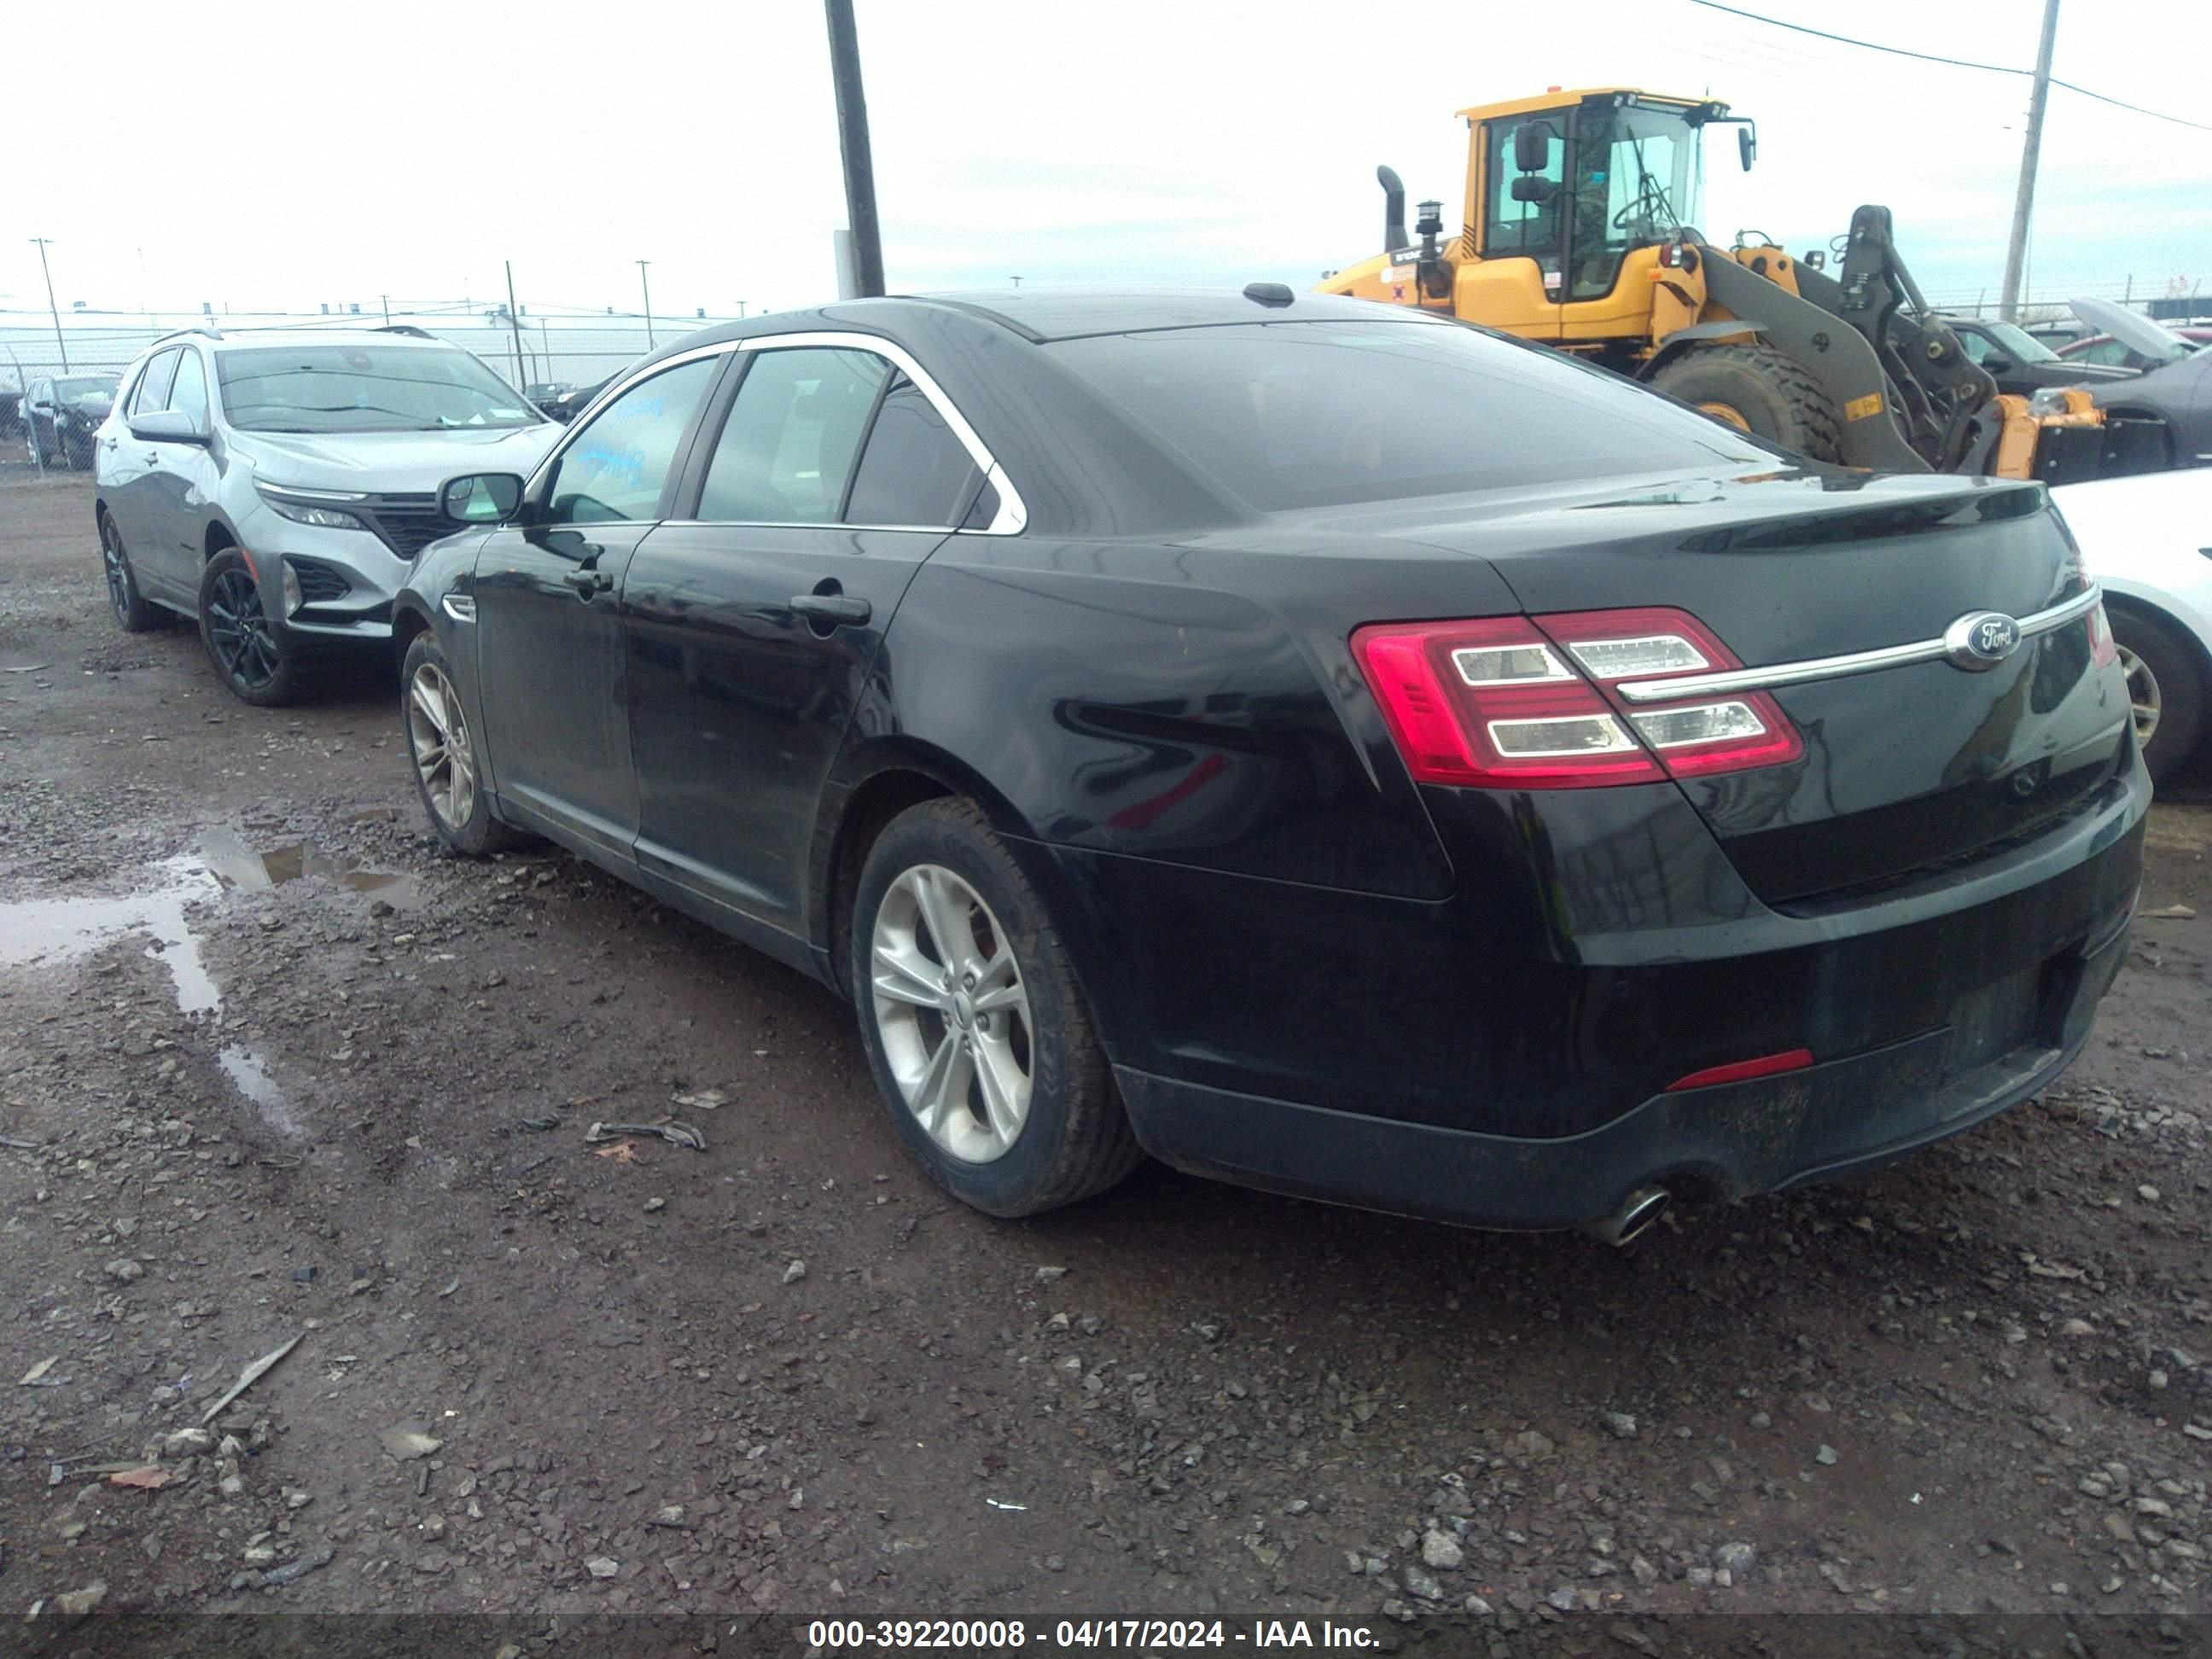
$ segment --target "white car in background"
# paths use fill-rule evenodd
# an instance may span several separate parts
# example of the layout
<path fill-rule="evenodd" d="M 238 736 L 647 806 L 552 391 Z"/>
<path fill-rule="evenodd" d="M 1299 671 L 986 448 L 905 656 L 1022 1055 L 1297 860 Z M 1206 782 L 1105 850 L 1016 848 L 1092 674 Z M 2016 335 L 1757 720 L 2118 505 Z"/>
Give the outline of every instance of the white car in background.
<path fill-rule="evenodd" d="M 2155 781 L 2169 776 L 2207 734 L 2205 700 L 2212 687 L 2212 466 L 2093 481 L 2056 488 L 2051 493 L 2076 538 L 2090 570 L 2104 587 L 2115 641 L 2120 651 L 2146 765 Z"/>

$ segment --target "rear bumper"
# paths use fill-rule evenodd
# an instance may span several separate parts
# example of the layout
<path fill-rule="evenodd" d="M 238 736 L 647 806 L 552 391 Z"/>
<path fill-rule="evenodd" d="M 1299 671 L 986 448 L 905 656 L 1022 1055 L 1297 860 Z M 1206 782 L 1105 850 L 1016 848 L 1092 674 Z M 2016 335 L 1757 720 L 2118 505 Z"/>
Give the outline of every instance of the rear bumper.
<path fill-rule="evenodd" d="M 1962 1023 L 1784 1075 L 1656 1096 L 1595 1130 L 1561 1139 L 1532 1139 L 1454 1129 L 1233 1092 L 1117 1066 L 1117 1079 L 1139 1139 L 1154 1156 L 1178 1169 L 1254 1188 L 1473 1226 L 1534 1230 L 1574 1225 L 1612 1213 L 1637 1188 L 1662 1185 L 1695 1197 L 1735 1199 L 1872 1168 L 1982 1122 L 2040 1091 L 2063 1072 L 2086 1042 L 2097 1006 L 2127 955 L 2128 910 L 2084 950 L 2055 955 L 2037 975 L 2038 1006 L 2027 1042 L 1972 1066 L 1977 1034 Z"/>

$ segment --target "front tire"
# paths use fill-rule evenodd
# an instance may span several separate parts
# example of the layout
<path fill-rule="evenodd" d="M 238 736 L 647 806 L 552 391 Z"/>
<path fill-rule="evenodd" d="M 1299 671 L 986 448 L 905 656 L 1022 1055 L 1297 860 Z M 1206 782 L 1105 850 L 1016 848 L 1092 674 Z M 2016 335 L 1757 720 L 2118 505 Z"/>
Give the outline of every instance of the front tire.
<path fill-rule="evenodd" d="M 2198 659 L 2173 628 L 2162 618 L 2130 605 L 2109 605 L 2108 616 L 2124 671 L 2137 736 L 2146 767 L 2154 783 L 2164 781 L 2196 748 L 2203 730 L 2205 678 Z"/>
<path fill-rule="evenodd" d="M 1694 346 L 1662 368 L 1649 382 L 1653 388 L 1692 404 L 1717 420 L 1820 462 L 1841 460 L 1841 422 L 1832 400 L 1798 363 L 1771 346 L 1755 345 Z"/>
<path fill-rule="evenodd" d="M 900 1136 L 933 1179 L 963 1203 L 991 1215 L 1018 1218 L 1061 1206 L 1112 1188 L 1143 1160 L 1070 965 L 1039 898 L 977 808 L 966 800 L 943 798 L 910 808 L 885 827 L 864 862 L 853 909 L 848 976 L 871 1066 Z"/>
<path fill-rule="evenodd" d="M 216 553 L 205 565 L 199 586 L 198 617 L 201 636 L 209 658 L 229 690 L 244 702 L 259 707 L 281 707 L 295 700 L 301 687 L 298 651 L 280 624 L 267 613 L 255 572 L 240 550 L 233 547 Z"/>
<path fill-rule="evenodd" d="M 483 783 L 480 755 L 447 658 L 434 635 L 426 631 L 415 637 L 404 658 L 402 719 L 418 794 L 441 840 L 454 854 L 483 857 L 520 844 L 520 834 L 495 817 Z"/>
<path fill-rule="evenodd" d="M 149 631 L 158 626 L 161 619 L 156 609 L 143 597 L 121 538 L 111 517 L 103 513 L 98 521 L 104 571 L 112 611 L 120 627 L 128 634 Z"/>

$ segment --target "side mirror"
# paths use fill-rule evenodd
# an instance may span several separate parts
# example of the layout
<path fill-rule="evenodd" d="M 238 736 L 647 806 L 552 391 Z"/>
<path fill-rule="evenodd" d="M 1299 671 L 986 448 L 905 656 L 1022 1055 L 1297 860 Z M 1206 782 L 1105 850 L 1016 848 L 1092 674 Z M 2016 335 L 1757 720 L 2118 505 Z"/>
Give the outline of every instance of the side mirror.
<path fill-rule="evenodd" d="M 1515 131 L 1515 160 L 1517 171 L 1525 173 L 1541 172 L 1549 163 L 1553 134 L 1550 125 L 1542 119 L 1522 123 Z"/>
<path fill-rule="evenodd" d="M 461 476 L 447 481 L 438 492 L 441 514 L 450 522 L 463 526 L 497 524 L 512 518 L 520 505 L 525 480 L 514 473 L 484 473 Z"/>
<path fill-rule="evenodd" d="M 210 435 L 197 428 L 189 416 L 180 411 L 165 410 L 134 416 L 129 423 L 133 437 L 143 441 L 179 443 L 205 447 L 210 442 Z"/>
<path fill-rule="evenodd" d="M 1747 124 L 1738 127 L 1738 147 L 1741 171 L 1747 172 L 1753 169 L 1757 153 L 1756 129 Z"/>
<path fill-rule="evenodd" d="M 1803 266 L 1816 270 L 1823 270 L 1827 263 L 1828 257 L 1826 250 L 1816 250 L 1807 251 L 1800 258 L 1800 262 Z"/>
<path fill-rule="evenodd" d="M 1523 176 L 1513 179 L 1510 188 L 1510 198 L 1516 202 L 1549 204 L 1558 198 L 1564 187 L 1557 181 L 1534 176 Z"/>
<path fill-rule="evenodd" d="M 2009 374 L 2019 367 L 2009 356 L 2001 352 L 1993 352 L 1981 360 L 1980 366 L 1992 375 Z"/>

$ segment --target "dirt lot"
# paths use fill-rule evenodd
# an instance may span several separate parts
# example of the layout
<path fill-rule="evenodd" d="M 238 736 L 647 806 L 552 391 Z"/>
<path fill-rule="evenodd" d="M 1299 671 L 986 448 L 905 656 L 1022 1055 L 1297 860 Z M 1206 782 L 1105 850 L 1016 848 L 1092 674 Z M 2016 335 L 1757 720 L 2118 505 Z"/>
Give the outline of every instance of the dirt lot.
<path fill-rule="evenodd" d="M 2136 949 L 2082 1063 L 2041 1102 L 1862 1183 L 1674 1216 L 1631 1253 L 1567 1236 L 1481 1236 L 1241 1193 L 1149 1169 L 1109 1198 L 1034 1224 L 1000 1224 L 949 1206 L 896 1151 L 844 1011 L 822 991 L 557 854 L 471 865 L 438 857 L 408 782 L 388 678 L 368 667 L 298 710 L 253 711 L 220 690 L 188 630 L 125 636 L 105 612 L 87 488 L 0 469 L 0 1618 L 100 1583 L 112 1608 L 1375 1613 L 1484 1604 L 1528 1619 L 1561 1610 L 2212 1611 L 2212 1275 L 2208 1273 L 2212 805 L 2201 782 L 2158 805 Z M 673 1112 L 704 1129 L 704 1152 L 642 1139 L 628 1159 L 585 1144 L 592 1123 Z M 299 1345 L 195 1434 L 246 1364 L 296 1337 Z"/>

